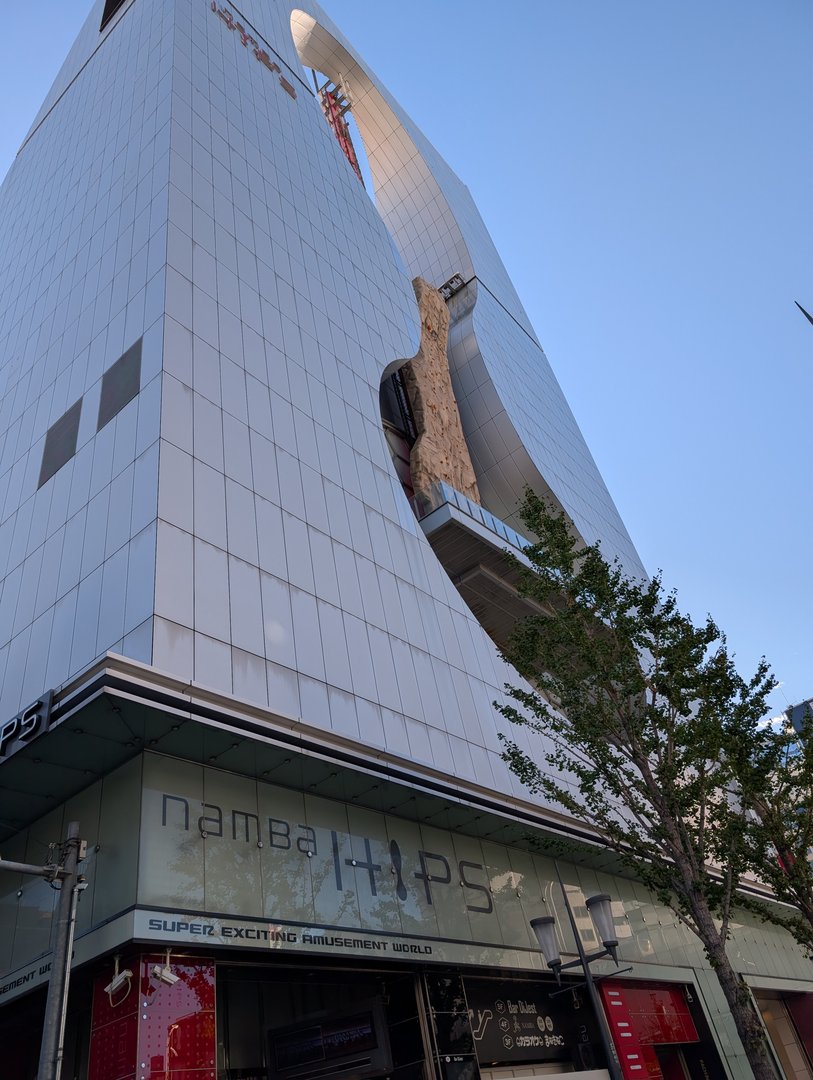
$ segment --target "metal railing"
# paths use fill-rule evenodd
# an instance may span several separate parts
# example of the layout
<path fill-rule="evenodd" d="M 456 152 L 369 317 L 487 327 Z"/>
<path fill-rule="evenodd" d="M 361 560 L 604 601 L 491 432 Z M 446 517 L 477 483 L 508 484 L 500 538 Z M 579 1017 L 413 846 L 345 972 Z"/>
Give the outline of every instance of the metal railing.
<path fill-rule="evenodd" d="M 429 488 L 416 494 L 411 501 L 416 518 L 421 521 L 444 505 L 450 505 L 497 536 L 507 544 L 521 553 L 529 546 L 530 542 L 501 520 L 444 481 L 435 481 Z"/>

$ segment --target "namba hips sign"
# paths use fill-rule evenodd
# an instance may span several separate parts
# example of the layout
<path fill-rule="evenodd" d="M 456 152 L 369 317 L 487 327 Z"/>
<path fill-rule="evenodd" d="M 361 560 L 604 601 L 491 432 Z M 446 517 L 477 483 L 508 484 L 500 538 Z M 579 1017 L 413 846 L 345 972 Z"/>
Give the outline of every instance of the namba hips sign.
<path fill-rule="evenodd" d="M 395 941 L 412 941 L 434 959 L 455 955 L 455 962 L 482 964 L 504 955 L 508 966 L 541 970 L 542 961 L 528 926 L 547 901 L 555 903 L 552 863 L 542 856 L 383 813 L 191 763 L 147 754 L 144 759 L 139 865 L 138 906 L 170 914 L 183 912 L 182 920 L 196 922 L 194 916 L 255 920 L 262 933 L 275 926 L 296 935 L 263 939 L 261 944 L 277 948 L 336 950 L 335 939 L 344 943 L 356 931 L 393 941 L 387 952 L 396 953 Z M 213 932 L 223 944 L 244 945 L 243 936 L 226 939 L 218 925 Z M 167 936 L 187 936 L 192 931 L 177 929 Z M 157 937 L 164 930 L 148 927 Z"/>
<path fill-rule="evenodd" d="M 8 759 L 47 731 L 50 725 L 54 693 L 50 691 L 34 703 L 0 726 L 0 763 Z"/>

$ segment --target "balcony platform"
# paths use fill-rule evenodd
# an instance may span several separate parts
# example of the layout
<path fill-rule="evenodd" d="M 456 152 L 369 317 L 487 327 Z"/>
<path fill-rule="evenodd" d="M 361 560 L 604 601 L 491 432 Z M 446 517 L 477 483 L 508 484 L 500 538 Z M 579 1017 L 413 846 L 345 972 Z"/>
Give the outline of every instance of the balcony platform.
<path fill-rule="evenodd" d="M 504 646 L 518 620 L 541 612 L 541 607 L 518 593 L 519 571 L 509 555 L 528 566 L 524 550 L 530 542 L 486 510 L 444 482 L 436 482 L 429 490 L 416 495 L 411 501 L 418 520 L 437 557 L 477 619 L 499 647 Z"/>

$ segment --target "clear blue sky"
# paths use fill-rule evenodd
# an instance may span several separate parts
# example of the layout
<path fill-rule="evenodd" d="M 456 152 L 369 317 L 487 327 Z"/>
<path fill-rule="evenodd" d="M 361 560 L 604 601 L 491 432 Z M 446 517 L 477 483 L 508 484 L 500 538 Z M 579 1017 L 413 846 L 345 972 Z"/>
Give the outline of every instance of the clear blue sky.
<path fill-rule="evenodd" d="M 666 583 L 677 588 L 682 606 L 698 618 L 710 611 L 726 631 L 744 674 L 766 653 L 783 685 L 774 695 L 775 708 L 813 694 L 811 605 L 813 597 L 810 416 L 813 409 L 813 328 L 792 304 L 795 298 L 813 312 L 812 226 L 813 138 L 811 134 L 813 7 L 808 0 L 515 0 L 511 5 L 492 2 L 325 0 L 323 5 L 471 189 L 636 544 L 650 572 L 662 567 Z M 5 11 L 0 53 L 0 172 L 4 173 L 90 5 L 88 0 L 44 0 Z"/>

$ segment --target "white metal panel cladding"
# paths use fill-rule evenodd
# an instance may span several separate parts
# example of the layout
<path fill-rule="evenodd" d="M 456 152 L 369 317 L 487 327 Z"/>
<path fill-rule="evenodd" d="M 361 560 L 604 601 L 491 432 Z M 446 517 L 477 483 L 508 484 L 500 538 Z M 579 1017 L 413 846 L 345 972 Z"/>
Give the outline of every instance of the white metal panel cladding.
<path fill-rule="evenodd" d="M 109 648 L 148 661 L 152 653 L 160 407 L 170 163 L 171 88 L 174 6 L 159 0 L 141 0 L 124 7 L 100 36 L 103 4 L 100 0 L 92 11 L 48 99 L 0 190 L 0 693 L 0 716 L 9 717 L 48 687 L 57 686 Z M 97 433 L 103 374 L 143 335 L 143 351 L 138 393 Z M 43 484 L 37 489 L 47 430 L 78 400 L 82 408 L 75 440 L 42 476 Z"/>
<path fill-rule="evenodd" d="M 286 4 L 233 7 L 178 1 L 171 166 L 154 656 L 156 666 L 291 715 L 353 741 L 389 749 L 489 787 L 520 791 L 500 761 L 492 703 L 505 679 L 500 659 L 430 551 L 392 470 L 379 419 L 378 391 L 383 372 L 417 350 L 418 320 L 411 284 L 386 228 L 337 146 L 293 52 Z M 296 88 L 295 98 L 279 84 L 283 76 Z"/>
<path fill-rule="evenodd" d="M 467 783 L 527 796 L 501 761 L 493 703 L 510 673 L 434 557 L 394 476 L 379 417 L 378 392 L 382 374 L 418 349 L 418 316 L 409 277 L 416 269 L 437 279 L 479 276 L 471 329 L 453 344 L 455 376 L 469 436 L 491 506 L 509 518 L 524 480 L 547 482 L 582 531 L 633 561 L 634 553 L 476 210 L 464 187 L 345 44 L 358 113 L 378 179 L 382 221 L 327 128 L 297 56 L 293 34 L 317 51 L 341 41 L 315 6 L 293 18 L 289 0 L 136 0 L 123 6 L 100 35 L 102 0 L 95 6 L 0 193 L 0 389 L 0 565 L 6 568 L 0 595 L 0 715 L 11 716 L 48 687 L 61 684 L 109 649 L 347 738 L 430 764 Z M 139 393 L 97 432 L 103 375 L 133 342 L 143 337 Z M 37 490 L 46 431 L 80 397 L 82 408 L 75 455 Z M 496 430 L 507 453 L 495 456 Z"/>

